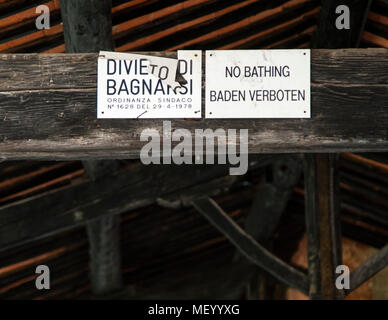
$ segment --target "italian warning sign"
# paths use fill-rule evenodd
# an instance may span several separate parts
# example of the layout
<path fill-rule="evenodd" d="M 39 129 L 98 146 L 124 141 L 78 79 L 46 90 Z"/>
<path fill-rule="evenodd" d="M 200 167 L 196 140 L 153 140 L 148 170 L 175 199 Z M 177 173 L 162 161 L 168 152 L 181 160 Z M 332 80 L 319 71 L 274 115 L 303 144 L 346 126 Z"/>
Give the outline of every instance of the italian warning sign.
<path fill-rule="evenodd" d="M 202 78 L 201 51 L 194 50 L 192 51 L 177 51 L 177 59 L 149 55 L 109 52 L 100 52 L 98 60 L 97 118 L 127 118 L 132 119 L 155 118 L 201 118 L 201 88 Z"/>

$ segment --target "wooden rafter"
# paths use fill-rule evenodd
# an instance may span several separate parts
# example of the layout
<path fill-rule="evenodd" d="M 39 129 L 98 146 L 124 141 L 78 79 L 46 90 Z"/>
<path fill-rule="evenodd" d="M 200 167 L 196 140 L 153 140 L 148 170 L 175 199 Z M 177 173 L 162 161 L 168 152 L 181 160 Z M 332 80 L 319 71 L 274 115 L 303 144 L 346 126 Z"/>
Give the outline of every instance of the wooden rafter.
<path fill-rule="evenodd" d="M 302 292 L 306 294 L 308 293 L 308 280 L 306 275 L 287 264 L 275 256 L 262 246 L 256 242 L 253 238 L 242 229 L 211 199 L 207 197 L 203 197 L 192 201 L 193 206 L 233 243 L 236 248 L 252 262 L 269 273 L 281 282 L 298 289 Z"/>

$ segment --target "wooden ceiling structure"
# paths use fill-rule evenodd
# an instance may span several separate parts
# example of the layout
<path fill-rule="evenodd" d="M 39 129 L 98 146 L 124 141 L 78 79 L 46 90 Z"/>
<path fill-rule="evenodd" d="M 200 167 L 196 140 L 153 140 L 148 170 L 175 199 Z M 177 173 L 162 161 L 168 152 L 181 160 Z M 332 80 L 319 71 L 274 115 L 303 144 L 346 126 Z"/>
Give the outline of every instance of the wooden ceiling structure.
<path fill-rule="evenodd" d="M 330 171 L 338 165 L 336 154 L 307 157 L 304 182 L 301 178 L 301 156 L 265 154 L 250 157 L 249 173 L 243 177 L 229 177 L 225 166 L 143 166 L 135 160 L 46 162 L 32 161 L 6 161 L 0 164 L 0 298 L 86 298 L 95 295 L 123 298 L 223 298 L 254 297 L 258 294 L 252 279 L 258 275 L 257 264 L 289 286 L 296 287 L 313 298 L 338 297 L 319 266 L 322 261 L 314 261 L 309 271 L 274 261 L 276 255 L 286 262 L 295 248 L 283 248 L 288 236 L 294 242 L 304 231 L 304 196 L 307 190 L 321 191 L 315 181 L 331 177 L 341 191 L 341 217 L 326 217 L 341 222 L 344 235 L 382 249 L 376 259 L 361 267 L 352 274 L 354 289 L 386 264 L 388 236 L 388 158 L 386 153 L 341 154 L 338 171 Z M 112 35 L 117 51 L 170 51 L 181 49 L 318 48 L 365 47 L 388 47 L 388 3 L 383 0 L 357 2 L 356 6 L 368 5 L 355 11 L 360 14 L 357 35 L 332 34 L 325 16 L 333 2 L 325 0 L 323 8 L 319 1 L 292 0 L 288 1 L 228 1 L 200 0 L 178 1 L 112 1 Z M 69 13 L 59 1 L 0 0 L 0 53 L 65 53 L 64 38 L 69 52 L 80 52 L 80 43 L 70 37 L 61 17 L 72 19 Z M 46 263 L 53 267 L 53 291 L 38 292 L 32 285 L 36 275 L 31 272 L 33 265 Z M 334 261 L 339 258 L 321 248 L 318 238 L 336 230 L 314 230 L 316 214 L 306 220 L 310 243 L 315 243 L 321 255 Z M 51 8 L 52 28 L 41 32 L 35 29 L 35 7 L 44 2 Z M 313 214 L 316 201 L 315 197 L 306 200 L 306 209 Z M 90 48 L 89 52 L 112 48 L 106 45 Z M 208 224 L 204 217 L 214 224 L 221 233 Z M 240 234 L 235 223 L 246 228 Z M 320 164 L 329 171 L 314 169 Z M 259 273 L 260 279 L 272 277 Z M 332 247 L 340 250 L 340 245 L 333 243 Z M 100 219 L 95 219 L 97 211 L 101 213 Z M 337 43 L 330 43 L 328 39 L 336 39 Z M 309 252 L 311 260 L 317 254 Z M 193 177 L 190 182 L 182 177 Z"/>
<path fill-rule="evenodd" d="M 316 28 L 320 5 L 320 0 L 268 1 L 218 1 L 214 0 L 194 1 L 167 0 L 163 1 L 138 1 L 112 0 L 112 14 L 113 32 L 117 51 L 165 51 L 189 48 L 210 49 L 291 48 L 309 48 L 312 34 Z M 21 53 L 65 53 L 65 48 L 62 22 L 59 0 L 46 1 L 42 0 L 1 0 L 0 5 L 0 52 Z M 388 47 L 386 36 L 388 9 L 385 0 L 374 0 L 371 5 L 364 31 L 360 42 L 360 47 Z M 37 32 L 35 25 L 35 7 L 45 3 L 51 10 L 51 29 Z"/>

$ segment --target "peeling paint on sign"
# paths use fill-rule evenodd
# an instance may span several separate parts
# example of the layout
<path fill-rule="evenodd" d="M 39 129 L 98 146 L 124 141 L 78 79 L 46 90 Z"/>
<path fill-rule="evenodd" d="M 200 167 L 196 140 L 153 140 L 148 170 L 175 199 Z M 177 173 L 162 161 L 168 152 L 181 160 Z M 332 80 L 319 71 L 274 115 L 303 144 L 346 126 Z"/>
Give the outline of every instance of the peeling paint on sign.
<path fill-rule="evenodd" d="M 147 55 L 109 52 L 102 51 L 99 56 L 98 63 L 98 85 L 97 118 L 130 118 L 134 119 L 145 118 L 201 118 L 201 85 L 202 75 L 201 60 L 202 56 L 201 51 L 193 50 L 191 51 L 178 51 L 177 59 Z"/>

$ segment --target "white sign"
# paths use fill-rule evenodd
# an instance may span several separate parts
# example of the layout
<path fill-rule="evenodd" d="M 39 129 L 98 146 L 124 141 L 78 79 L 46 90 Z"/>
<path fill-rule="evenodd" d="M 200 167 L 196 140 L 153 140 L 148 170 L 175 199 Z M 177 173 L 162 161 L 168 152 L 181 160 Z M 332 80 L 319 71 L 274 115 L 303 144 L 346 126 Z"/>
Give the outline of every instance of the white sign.
<path fill-rule="evenodd" d="M 100 52 L 98 64 L 97 118 L 129 118 L 133 119 L 154 118 L 201 118 L 202 57 L 201 50 L 178 51 L 176 59 L 148 55 L 108 52 Z"/>
<path fill-rule="evenodd" d="M 310 118 L 310 50 L 222 50 L 218 51 L 206 51 L 206 118 Z"/>

